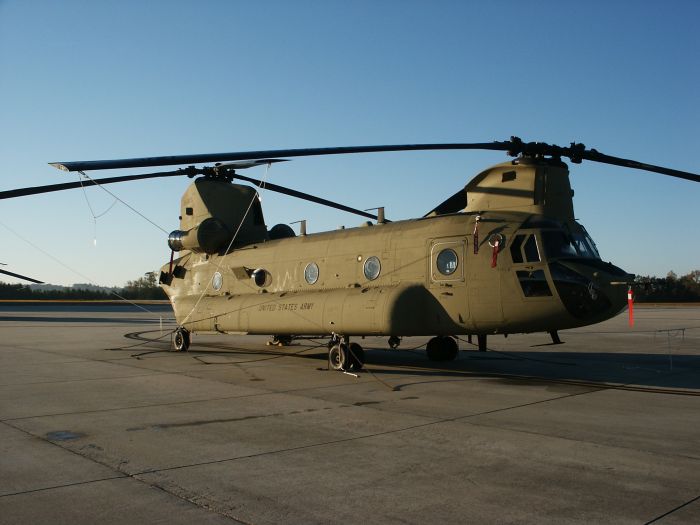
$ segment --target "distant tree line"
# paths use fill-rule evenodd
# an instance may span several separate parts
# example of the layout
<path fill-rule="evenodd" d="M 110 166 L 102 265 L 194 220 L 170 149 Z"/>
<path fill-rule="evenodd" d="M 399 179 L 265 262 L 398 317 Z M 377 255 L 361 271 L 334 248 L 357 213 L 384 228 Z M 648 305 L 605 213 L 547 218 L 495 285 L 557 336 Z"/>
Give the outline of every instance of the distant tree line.
<path fill-rule="evenodd" d="M 108 289 L 93 289 L 69 288 L 53 290 L 34 289 L 28 285 L 0 283 L 0 299 L 33 300 L 116 300 L 120 297 L 132 300 L 159 300 L 168 298 L 158 284 L 155 272 L 148 272 L 142 277 L 133 281 L 128 281 L 123 288 L 112 291 Z M 669 272 L 666 277 L 638 276 L 635 279 L 634 295 L 637 302 L 700 302 L 700 270 L 695 270 L 679 278 L 674 271 Z"/>
<path fill-rule="evenodd" d="M 647 276 L 636 276 L 635 281 L 636 285 L 634 289 L 635 300 L 641 302 L 700 302 L 700 270 L 695 270 L 686 275 L 679 277 L 675 272 L 671 271 L 663 278 Z"/>
<path fill-rule="evenodd" d="M 142 277 L 133 281 L 128 281 L 124 287 L 115 289 L 91 287 L 93 289 L 72 288 L 50 289 L 36 289 L 29 285 L 0 283 L 0 299 L 25 300 L 118 300 L 122 298 L 132 300 L 156 300 L 167 299 L 166 295 L 158 284 L 155 272 L 148 272 Z"/>

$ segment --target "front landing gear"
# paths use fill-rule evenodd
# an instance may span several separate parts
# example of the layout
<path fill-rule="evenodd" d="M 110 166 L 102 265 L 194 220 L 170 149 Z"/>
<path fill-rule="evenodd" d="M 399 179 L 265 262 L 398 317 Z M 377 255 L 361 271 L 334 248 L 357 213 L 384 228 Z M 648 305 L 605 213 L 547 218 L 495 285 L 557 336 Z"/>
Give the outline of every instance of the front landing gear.
<path fill-rule="evenodd" d="M 426 350 L 428 359 L 432 361 L 450 361 L 455 359 L 458 355 L 459 351 L 457 343 L 454 338 L 447 336 L 438 336 L 431 339 L 427 344 Z"/>
<path fill-rule="evenodd" d="M 190 345 L 190 332 L 186 329 L 182 327 L 178 327 L 175 332 L 173 340 L 173 345 L 176 351 L 187 351 Z"/>
<path fill-rule="evenodd" d="M 344 337 L 334 336 L 329 343 L 329 349 L 328 362 L 331 369 L 340 371 L 359 370 L 364 366 L 365 354 L 363 349 L 358 343 L 349 343 L 349 337 Z"/>
<path fill-rule="evenodd" d="M 549 332 L 550 336 L 552 340 L 552 344 L 556 345 L 561 344 L 563 344 L 556 330 Z"/>

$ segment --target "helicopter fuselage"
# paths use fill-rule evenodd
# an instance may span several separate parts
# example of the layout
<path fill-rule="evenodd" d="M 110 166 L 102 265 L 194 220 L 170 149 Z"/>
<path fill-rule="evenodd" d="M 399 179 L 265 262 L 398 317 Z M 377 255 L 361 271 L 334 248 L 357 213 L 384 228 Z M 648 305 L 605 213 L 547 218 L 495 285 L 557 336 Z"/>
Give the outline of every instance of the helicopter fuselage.
<path fill-rule="evenodd" d="M 558 330 L 596 323 L 616 315 L 626 304 L 626 287 L 621 285 L 627 274 L 615 266 L 601 261 L 584 229 L 576 223 L 567 224 L 535 217 L 526 213 L 489 211 L 482 213 L 461 213 L 359 227 L 247 244 L 222 254 L 187 252 L 161 270 L 172 278 L 163 286 L 172 303 L 178 324 L 191 332 L 210 331 L 257 334 L 352 335 L 390 335 L 403 336 L 514 333 Z"/>

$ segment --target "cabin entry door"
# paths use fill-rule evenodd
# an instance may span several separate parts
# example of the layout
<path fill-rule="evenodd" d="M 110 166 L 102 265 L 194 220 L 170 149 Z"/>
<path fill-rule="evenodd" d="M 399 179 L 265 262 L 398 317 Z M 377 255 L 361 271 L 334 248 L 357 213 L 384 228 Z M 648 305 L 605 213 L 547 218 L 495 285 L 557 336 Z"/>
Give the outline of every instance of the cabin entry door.
<path fill-rule="evenodd" d="M 428 287 L 442 308 L 442 314 L 454 324 L 466 328 L 469 315 L 466 281 L 467 272 L 466 255 L 467 240 L 463 238 L 436 238 L 429 242 L 428 273 Z"/>

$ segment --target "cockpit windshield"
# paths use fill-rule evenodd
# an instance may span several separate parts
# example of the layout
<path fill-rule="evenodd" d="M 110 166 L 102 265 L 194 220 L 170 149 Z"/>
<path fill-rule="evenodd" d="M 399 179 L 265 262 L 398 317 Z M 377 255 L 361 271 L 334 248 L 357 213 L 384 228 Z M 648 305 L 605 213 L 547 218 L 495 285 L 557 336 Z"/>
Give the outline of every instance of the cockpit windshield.
<path fill-rule="evenodd" d="M 560 230 L 555 231 L 542 231 L 542 238 L 545 252 L 548 258 L 571 257 L 593 258 L 600 259 L 600 257 L 594 243 L 585 230 L 571 235 Z"/>
<path fill-rule="evenodd" d="M 574 243 L 579 253 L 579 255 L 583 257 L 600 259 L 600 256 L 598 252 L 595 244 L 590 236 L 585 232 L 583 233 L 577 233 L 573 234 Z"/>

